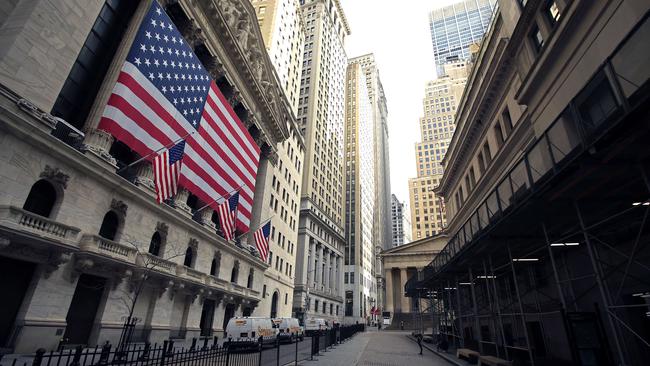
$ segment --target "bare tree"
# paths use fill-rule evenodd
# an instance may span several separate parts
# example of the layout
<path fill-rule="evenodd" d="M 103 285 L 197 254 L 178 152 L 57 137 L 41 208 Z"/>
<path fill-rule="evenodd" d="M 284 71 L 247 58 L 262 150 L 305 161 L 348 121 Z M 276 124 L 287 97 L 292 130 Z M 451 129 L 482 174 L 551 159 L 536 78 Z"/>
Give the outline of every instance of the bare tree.
<path fill-rule="evenodd" d="M 149 253 L 147 245 L 133 238 L 126 237 L 122 241 L 135 249 L 136 253 L 136 265 L 131 276 L 131 285 L 129 289 L 122 292 L 123 296 L 120 299 L 128 310 L 128 314 L 126 318 L 116 350 L 118 354 L 123 352 L 130 341 L 136 322 L 139 320 L 133 316 L 135 308 L 139 298 L 146 286 L 152 278 L 152 274 L 161 269 L 161 267 L 177 258 L 185 255 L 185 251 L 176 243 L 161 243 L 162 247 L 160 253 L 156 254 Z"/>

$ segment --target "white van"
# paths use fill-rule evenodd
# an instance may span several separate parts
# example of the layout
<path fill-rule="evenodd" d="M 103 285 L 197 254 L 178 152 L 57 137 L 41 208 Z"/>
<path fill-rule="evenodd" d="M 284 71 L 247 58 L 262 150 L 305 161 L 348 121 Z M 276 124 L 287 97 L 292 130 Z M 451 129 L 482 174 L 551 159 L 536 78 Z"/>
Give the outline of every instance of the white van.
<path fill-rule="evenodd" d="M 263 344 L 275 344 L 278 332 L 274 327 L 270 318 L 256 317 L 234 317 L 229 320 L 226 329 L 226 341 L 223 345 L 233 347 L 261 347 L 259 340 L 261 335 Z"/>
<path fill-rule="evenodd" d="M 301 342 L 304 338 L 304 333 L 303 329 L 299 324 L 298 319 L 294 318 L 274 318 L 273 321 L 274 325 L 278 330 L 278 336 L 280 339 L 280 341 L 288 341 L 292 342 L 296 339 L 299 339 Z"/>
<path fill-rule="evenodd" d="M 305 334 L 309 336 L 319 333 L 322 333 L 329 329 L 329 325 L 324 319 L 320 318 L 310 318 L 305 321 Z"/>

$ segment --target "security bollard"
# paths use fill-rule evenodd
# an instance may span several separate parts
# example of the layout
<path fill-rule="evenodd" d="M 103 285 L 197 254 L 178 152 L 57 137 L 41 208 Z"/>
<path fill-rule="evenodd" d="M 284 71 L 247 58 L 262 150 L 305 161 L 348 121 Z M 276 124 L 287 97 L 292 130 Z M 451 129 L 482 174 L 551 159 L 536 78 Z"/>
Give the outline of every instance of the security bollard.
<path fill-rule="evenodd" d="M 299 338 L 297 337 L 294 339 L 296 340 L 295 347 L 295 366 L 299 365 L 298 364 L 298 352 Z"/>
<path fill-rule="evenodd" d="M 36 354 L 32 364 L 32 366 L 40 366 L 42 362 L 43 356 L 46 351 L 44 348 L 39 348 L 36 352 Z"/>
<path fill-rule="evenodd" d="M 102 347 L 99 360 L 98 362 L 98 366 L 103 366 L 108 364 L 108 362 L 110 355 L 111 347 L 112 347 L 109 341 L 106 341 L 106 342 Z"/>

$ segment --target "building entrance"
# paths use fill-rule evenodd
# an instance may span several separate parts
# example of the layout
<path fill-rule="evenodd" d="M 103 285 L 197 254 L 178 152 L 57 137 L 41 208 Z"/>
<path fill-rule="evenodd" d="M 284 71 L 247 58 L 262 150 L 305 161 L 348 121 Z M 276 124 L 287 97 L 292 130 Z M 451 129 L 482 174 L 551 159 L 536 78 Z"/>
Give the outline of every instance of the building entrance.
<path fill-rule="evenodd" d="M 215 301 L 211 299 L 206 299 L 203 304 L 202 312 L 200 322 L 201 336 L 212 336 L 212 326 L 214 317 L 215 305 Z"/>
<path fill-rule="evenodd" d="M 79 278 L 66 319 L 67 324 L 64 336 L 64 344 L 84 345 L 88 344 L 89 339 L 95 320 L 106 282 L 105 278 L 95 276 L 86 274 L 82 274 Z"/>
<path fill-rule="evenodd" d="M 4 346 L 9 346 L 10 339 L 17 314 L 22 304 L 34 272 L 35 264 L 3 257 L 0 257 L 0 291 L 2 291 L 3 299 L 0 303 L 0 349 Z"/>

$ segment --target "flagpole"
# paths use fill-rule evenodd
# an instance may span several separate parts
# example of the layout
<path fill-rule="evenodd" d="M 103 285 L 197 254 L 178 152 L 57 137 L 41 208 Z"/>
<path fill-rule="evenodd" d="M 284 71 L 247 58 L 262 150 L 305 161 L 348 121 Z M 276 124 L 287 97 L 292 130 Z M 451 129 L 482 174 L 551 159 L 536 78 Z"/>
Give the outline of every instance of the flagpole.
<path fill-rule="evenodd" d="M 276 215 L 274 214 L 267 219 L 260 224 L 259 223 L 258 229 L 262 227 L 270 221 Z M 245 232 L 234 238 L 233 237 L 233 241 L 235 241 L 245 235 L 249 233 L 250 233 L 250 227 L 249 230 L 246 232 Z"/>
<path fill-rule="evenodd" d="M 199 212 L 206 208 L 212 204 L 218 201 L 219 199 L 224 198 L 228 195 L 229 196 L 236 192 L 244 186 L 245 185 L 241 185 L 233 190 L 217 198 L 198 209 L 194 212 Z"/>
<path fill-rule="evenodd" d="M 193 131 L 177 140 L 154 151 L 121 168 L 116 171 L 116 173 L 122 172 L 121 171 L 129 168 L 134 165 L 163 150 L 175 145 L 181 141 L 186 139 L 188 137 L 196 132 L 197 131 Z"/>

